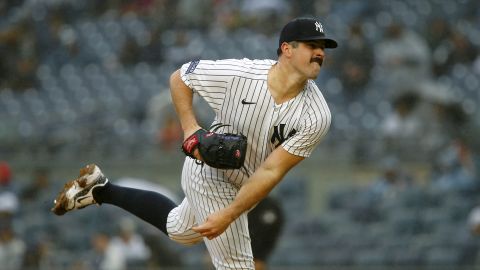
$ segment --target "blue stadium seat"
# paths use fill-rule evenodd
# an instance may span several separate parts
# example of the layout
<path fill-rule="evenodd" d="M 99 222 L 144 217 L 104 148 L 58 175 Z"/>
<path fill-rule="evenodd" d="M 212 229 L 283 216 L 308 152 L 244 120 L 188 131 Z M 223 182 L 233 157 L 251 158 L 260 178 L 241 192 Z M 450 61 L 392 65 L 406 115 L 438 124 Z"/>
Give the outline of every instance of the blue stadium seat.
<path fill-rule="evenodd" d="M 453 247 L 434 247 L 425 253 L 425 264 L 428 266 L 450 266 L 459 265 L 461 262 L 461 254 L 459 250 Z"/>

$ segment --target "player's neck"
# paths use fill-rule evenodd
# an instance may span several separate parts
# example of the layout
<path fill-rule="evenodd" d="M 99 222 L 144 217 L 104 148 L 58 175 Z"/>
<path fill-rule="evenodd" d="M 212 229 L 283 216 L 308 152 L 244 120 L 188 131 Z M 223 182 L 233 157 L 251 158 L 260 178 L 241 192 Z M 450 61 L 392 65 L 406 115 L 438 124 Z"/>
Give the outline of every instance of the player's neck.
<path fill-rule="evenodd" d="M 268 85 L 269 90 L 274 99 L 275 103 L 280 104 L 289 100 L 296 97 L 303 89 L 307 80 L 299 77 L 294 72 L 290 72 L 287 68 L 281 65 L 280 62 L 278 62 L 270 68 L 267 79 Z"/>

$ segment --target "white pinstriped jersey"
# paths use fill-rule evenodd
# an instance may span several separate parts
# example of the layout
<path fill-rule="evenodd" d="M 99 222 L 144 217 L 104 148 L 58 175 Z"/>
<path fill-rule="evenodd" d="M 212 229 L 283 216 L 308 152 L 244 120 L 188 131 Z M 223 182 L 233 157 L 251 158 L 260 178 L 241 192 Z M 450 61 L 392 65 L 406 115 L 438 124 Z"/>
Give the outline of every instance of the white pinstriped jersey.
<path fill-rule="evenodd" d="M 330 111 L 324 98 L 314 81 L 309 80 L 303 91 L 294 98 L 281 104 L 275 104 L 267 85 L 267 77 L 269 69 L 277 62 L 272 60 L 227 59 L 214 61 L 193 61 L 182 66 L 181 70 L 182 80 L 196 93 L 203 97 L 215 112 L 215 119 L 213 124 L 218 123 L 229 124 L 217 132 L 241 133 L 247 136 L 248 142 L 247 153 L 245 164 L 249 174 L 253 173 L 274 149 L 280 145 L 291 154 L 308 157 L 316 146 L 328 131 L 331 119 Z M 243 170 L 234 170 L 225 173 L 230 182 L 241 185 L 247 176 Z M 218 170 L 205 165 L 204 170 Z"/>
<path fill-rule="evenodd" d="M 193 61 L 182 66 L 180 70 L 182 80 L 196 93 L 203 97 L 215 112 L 215 119 L 212 124 L 220 123 L 230 125 L 221 128 L 216 132 L 241 133 L 247 136 L 247 149 L 245 163 L 245 170 L 224 170 L 197 164 L 193 159 L 186 157 L 182 173 L 182 187 L 186 196 L 182 203 L 168 214 L 167 230 L 171 239 L 184 244 L 193 244 L 204 240 L 217 270 L 230 269 L 243 269 L 254 270 L 253 258 L 248 231 L 248 221 L 245 213 L 230 224 L 223 234 L 211 240 L 203 239 L 201 235 L 192 230 L 192 226 L 203 223 L 208 215 L 226 207 L 234 200 L 240 187 L 276 147 L 281 147 L 295 155 L 308 157 L 321 139 L 328 131 L 331 119 L 330 111 L 320 91 L 313 81 L 309 80 L 302 91 L 294 98 L 281 104 L 275 104 L 267 85 L 268 70 L 277 62 L 271 60 L 228 59 L 213 61 L 205 60 Z"/>

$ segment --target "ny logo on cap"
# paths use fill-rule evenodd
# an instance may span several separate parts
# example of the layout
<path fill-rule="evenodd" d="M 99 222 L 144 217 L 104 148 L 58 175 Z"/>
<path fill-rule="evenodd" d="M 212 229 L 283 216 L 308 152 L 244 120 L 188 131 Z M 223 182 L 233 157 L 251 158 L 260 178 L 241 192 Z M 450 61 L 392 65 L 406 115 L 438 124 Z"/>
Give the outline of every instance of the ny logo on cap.
<path fill-rule="evenodd" d="M 323 33 L 323 27 L 321 23 L 317 22 L 315 22 L 316 31 L 318 31 L 322 33 Z"/>

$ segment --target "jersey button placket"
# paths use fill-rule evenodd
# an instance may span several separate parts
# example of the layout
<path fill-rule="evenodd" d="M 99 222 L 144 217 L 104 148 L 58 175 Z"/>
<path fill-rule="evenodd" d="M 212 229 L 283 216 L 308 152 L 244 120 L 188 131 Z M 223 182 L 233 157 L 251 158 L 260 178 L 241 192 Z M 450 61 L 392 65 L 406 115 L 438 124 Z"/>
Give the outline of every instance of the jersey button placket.
<path fill-rule="evenodd" d="M 273 105 L 273 109 L 274 113 L 277 113 L 281 110 L 282 104 L 277 105 L 277 104 L 274 103 Z"/>
<path fill-rule="evenodd" d="M 274 125 L 278 124 L 277 121 L 279 118 L 280 113 L 282 105 L 278 105 L 274 104 L 273 109 L 272 118 L 272 122 Z"/>

